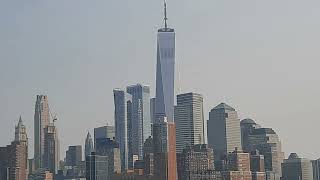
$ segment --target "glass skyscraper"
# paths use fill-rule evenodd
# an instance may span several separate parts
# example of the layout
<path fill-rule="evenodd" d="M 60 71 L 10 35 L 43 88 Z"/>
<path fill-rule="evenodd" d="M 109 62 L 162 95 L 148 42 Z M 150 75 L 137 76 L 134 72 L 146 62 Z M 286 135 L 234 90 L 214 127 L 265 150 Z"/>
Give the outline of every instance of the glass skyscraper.
<path fill-rule="evenodd" d="M 138 155 L 139 159 L 143 159 L 143 147 L 145 140 L 147 140 L 151 135 L 151 125 L 150 104 L 150 90 L 149 86 L 141 85 L 142 84 L 138 84 L 136 85 L 128 86 L 127 89 L 127 93 L 131 94 L 132 96 L 132 129 L 135 131 L 132 131 L 132 148 L 133 154 Z"/>
<path fill-rule="evenodd" d="M 169 122 L 174 122 L 174 80 L 175 58 L 175 34 L 174 29 L 169 28 L 165 27 L 158 30 L 157 41 L 157 56 L 156 79 L 156 111 L 155 109 L 156 117 L 156 121 L 162 121 L 164 117 L 168 117 L 167 118 Z"/>
<path fill-rule="evenodd" d="M 214 150 L 215 156 L 215 160 L 220 161 L 226 155 L 231 152 L 236 148 L 240 151 L 242 149 L 241 142 L 241 136 L 240 121 L 238 118 L 237 112 L 234 108 L 224 103 L 222 103 L 217 106 L 213 108 L 209 114 L 208 127 L 207 126 L 208 140 L 208 144 L 212 146 Z"/>
<path fill-rule="evenodd" d="M 177 138 L 176 136 L 177 153 L 181 153 L 186 146 L 192 146 L 198 144 L 205 144 L 204 125 L 203 103 L 203 99 L 202 95 L 195 93 L 187 93 L 185 94 L 181 94 L 177 95 L 177 105 L 175 108 L 175 122 L 176 126 Z"/>
<path fill-rule="evenodd" d="M 114 89 L 114 95 L 115 117 L 115 135 L 116 140 L 119 144 L 121 155 L 121 171 L 125 171 L 133 167 L 132 156 L 132 130 L 132 95 L 131 95 L 120 89 Z"/>
<path fill-rule="evenodd" d="M 154 166 L 155 172 L 154 172 L 156 180 L 177 180 L 176 148 L 176 136 L 174 120 L 174 80 L 175 58 L 175 33 L 173 29 L 167 27 L 166 3 L 165 4 L 164 12 L 164 20 L 165 24 L 164 28 L 158 29 L 157 40 L 157 56 L 156 79 L 156 89 L 155 112 L 155 121 L 153 125 L 154 149 Z"/>

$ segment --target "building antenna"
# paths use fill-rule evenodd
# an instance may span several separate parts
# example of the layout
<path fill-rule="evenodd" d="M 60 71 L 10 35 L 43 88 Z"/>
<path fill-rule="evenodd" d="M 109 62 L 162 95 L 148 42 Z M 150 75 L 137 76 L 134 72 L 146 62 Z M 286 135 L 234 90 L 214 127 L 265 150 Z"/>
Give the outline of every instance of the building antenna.
<path fill-rule="evenodd" d="M 164 0 L 164 15 L 165 27 L 166 31 L 167 29 L 167 19 L 168 21 L 167 14 L 167 5 L 166 0 Z"/>

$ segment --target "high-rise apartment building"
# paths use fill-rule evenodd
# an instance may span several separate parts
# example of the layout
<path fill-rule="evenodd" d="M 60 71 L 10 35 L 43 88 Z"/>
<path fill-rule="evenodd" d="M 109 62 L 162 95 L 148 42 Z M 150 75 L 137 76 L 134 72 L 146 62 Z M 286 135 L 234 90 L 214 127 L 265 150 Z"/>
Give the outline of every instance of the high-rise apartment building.
<path fill-rule="evenodd" d="M 59 147 L 58 132 L 56 126 L 52 123 L 50 123 L 47 127 L 46 125 L 45 131 L 44 138 L 45 136 L 44 148 L 43 165 L 42 167 L 46 169 L 50 170 L 51 173 L 56 174 L 58 170 L 59 164 Z"/>
<path fill-rule="evenodd" d="M 50 121 L 50 117 L 48 100 L 47 96 L 43 95 L 37 95 L 36 104 L 35 104 L 34 125 L 34 153 L 35 169 L 41 168 L 43 164 L 44 151 L 45 135 L 45 128 L 49 125 Z"/>
<path fill-rule="evenodd" d="M 179 153 L 178 155 L 179 157 L 177 161 L 178 163 L 178 179 L 185 180 L 192 179 L 193 175 L 196 174 L 210 174 L 211 171 L 214 171 L 214 160 L 213 149 L 208 147 L 208 145 L 204 144 L 196 144 L 198 145 L 191 146 L 187 146 L 180 155 Z"/>
<path fill-rule="evenodd" d="M 143 159 L 143 145 L 146 139 L 148 139 L 151 135 L 151 125 L 150 104 L 150 90 L 149 86 L 141 85 L 143 84 L 135 84 L 137 85 L 132 85 L 127 87 L 127 93 L 129 93 L 132 97 L 132 130 L 133 128 L 132 135 L 132 152 L 134 155 L 138 155 L 139 159 Z"/>
<path fill-rule="evenodd" d="M 312 164 L 310 160 L 309 159 L 301 158 L 295 153 L 291 153 L 287 160 L 286 158 L 282 164 L 282 176 L 281 180 L 313 180 L 313 175 Z"/>
<path fill-rule="evenodd" d="M 115 132 L 116 140 L 119 144 L 121 155 L 121 169 L 122 171 L 126 171 L 133 168 L 133 164 L 132 141 L 132 130 L 133 132 L 132 123 L 132 95 L 131 95 L 120 89 L 114 89 L 113 93 L 114 93 L 115 118 Z"/>
<path fill-rule="evenodd" d="M 245 151 L 250 152 L 258 150 L 260 154 L 264 156 L 266 175 L 266 180 L 280 180 L 281 174 L 281 164 L 284 158 L 284 154 L 282 151 L 280 139 L 274 130 L 270 128 L 262 128 L 260 125 L 256 124 L 254 120 L 250 119 L 245 119 L 241 121 L 242 137 L 243 146 Z"/>
<path fill-rule="evenodd" d="M 187 93 L 183 94 L 177 95 L 177 106 L 175 106 L 175 112 L 174 116 L 176 127 L 176 131 L 177 135 L 176 138 L 177 149 L 177 153 L 181 153 L 186 146 L 192 146 L 198 144 L 205 144 L 204 124 L 203 103 L 203 99 L 202 95 L 195 93 Z"/>
<path fill-rule="evenodd" d="M 67 151 L 66 152 L 66 160 L 65 165 L 68 166 L 72 167 L 77 166 L 79 166 L 82 160 L 82 147 L 81 145 L 77 145 L 75 146 L 69 146 Z"/>
<path fill-rule="evenodd" d="M 207 126 L 208 144 L 213 147 L 215 155 L 215 159 L 218 161 L 224 158 L 228 153 L 233 152 L 235 148 L 241 151 L 241 135 L 240 122 L 236 110 L 230 106 L 224 103 L 222 103 L 217 106 L 213 108 L 209 114 L 209 118 Z"/>
<path fill-rule="evenodd" d="M 88 132 L 86 137 L 85 144 L 85 156 L 86 158 L 89 154 L 90 156 L 93 151 L 94 153 L 93 141 L 90 133 Z"/>

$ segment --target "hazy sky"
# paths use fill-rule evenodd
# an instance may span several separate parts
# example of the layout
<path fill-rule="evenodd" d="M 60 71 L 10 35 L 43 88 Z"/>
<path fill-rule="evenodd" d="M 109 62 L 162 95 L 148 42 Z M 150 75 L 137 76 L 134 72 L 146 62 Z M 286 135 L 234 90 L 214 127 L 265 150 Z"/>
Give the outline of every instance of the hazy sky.
<path fill-rule="evenodd" d="M 87 131 L 95 127 L 113 123 L 113 97 L 112 90 L 117 87 L 124 88 L 127 84 L 140 83 L 149 84 L 155 93 L 156 39 L 157 29 L 163 25 L 162 16 L 163 12 L 161 0 L 32 0 L 25 1 L 8 0 L 0 0 L 0 120 L 1 124 L 0 139 L 0 146 L 8 145 L 14 136 L 14 127 L 20 114 L 28 128 L 30 143 L 30 158 L 33 153 L 33 121 L 34 107 L 37 94 L 47 94 L 52 112 L 58 114 L 58 125 L 61 144 L 61 158 L 65 157 L 65 151 L 68 145 L 84 144 Z M 209 110 L 221 102 L 225 102 L 237 109 L 241 119 L 249 117 L 254 119 L 263 126 L 274 128 L 281 138 L 285 153 L 296 152 L 302 157 L 315 158 L 320 157 L 319 129 L 320 73 L 319 69 L 320 65 L 320 0 L 315 0 L 168 0 L 169 25 L 177 30 L 177 68 L 180 72 L 176 85 L 177 93 L 194 91 L 203 94 L 205 99 L 205 114 L 207 119 Z"/>

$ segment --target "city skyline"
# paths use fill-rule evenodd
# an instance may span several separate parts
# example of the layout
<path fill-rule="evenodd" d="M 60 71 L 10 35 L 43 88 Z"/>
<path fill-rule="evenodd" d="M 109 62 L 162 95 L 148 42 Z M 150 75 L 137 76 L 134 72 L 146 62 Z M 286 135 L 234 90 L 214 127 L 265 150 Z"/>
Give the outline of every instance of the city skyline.
<path fill-rule="evenodd" d="M 85 62 L 88 64 L 88 68 L 84 68 L 81 61 L 80 62 L 73 61 L 76 68 L 72 69 L 71 75 L 67 73 L 68 67 L 72 67 L 72 62 L 64 62 L 60 60 L 48 63 L 48 67 L 52 67 L 62 74 L 57 76 L 57 81 L 53 79 L 53 74 L 57 71 L 49 71 L 47 75 L 46 74 L 42 75 L 49 80 L 43 83 L 41 78 L 35 77 L 34 81 L 40 83 L 34 87 L 30 87 L 34 84 L 28 78 L 33 77 L 32 73 L 28 75 L 26 75 L 27 81 L 21 84 L 21 86 L 25 87 L 26 91 L 18 95 L 16 88 L 12 86 L 12 84 L 7 82 L 10 78 L 2 74 L 1 81 L 4 86 L 6 86 L 4 90 L 6 92 L 0 94 L 1 100 L 1 104 L 2 110 L 0 114 L 4 114 L 1 118 L 4 122 L 4 130 L 3 139 L 0 139 L 1 145 L 10 144 L 7 142 L 11 141 L 11 128 L 16 122 L 17 117 L 21 114 L 27 126 L 29 136 L 32 141 L 28 144 L 33 144 L 33 130 L 32 126 L 33 122 L 32 110 L 29 109 L 34 106 L 35 94 L 47 94 L 50 100 L 50 105 L 58 115 L 60 117 L 57 123 L 59 131 L 61 137 L 66 137 L 61 148 L 61 152 L 65 151 L 68 144 L 71 144 L 70 138 L 76 139 L 76 144 L 83 144 L 86 132 L 89 128 L 92 132 L 93 127 L 97 127 L 108 123 L 112 124 L 113 119 L 112 106 L 112 91 L 113 87 L 123 87 L 127 84 L 138 83 L 149 84 L 155 84 L 155 80 L 154 75 L 151 71 L 155 69 L 154 60 L 154 50 L 151 50 L 152 54 L 145 57 L 140 54 L 135 57 L 135 63 L 142 65 L 146 61 L 138 61 L 138 58 L 147 59 L 149 63 L 147 67 L 152 69 L 142 73 L 153 75 L 149 78 L 140 78 L 136 76 L 130 77 L 129 79 L 121 78 L 123 80 L 120 80 L 115 77 L 115 81 L 118 81 L 119 84 L 109 83 L 111 79 L 92 83 L 86 81 L 93 77 L 99 76 L 99 73 L 94 76 L 88 76 L 84 83 L 94 89 L 97 89 L 101 87 L 101 82 L 108 84 L 107 87 L 103 86 L 102 90 L 108 90 L 103 93 L 100 91 L 95 95 L 92 94 L 97 90 L 89 91 L 84 91 L 75 94 L 71 91 L 81 91 L 80 85 L 71 81 L 79 78 L 80 71 L 83 70 L 88 74 L 94 72 L 96 67 L 104 64 L 99 60 L 99 55 L 95 56 L 94 60 Z M 195 80 L 195 78 L 210 76 L 218 76 L 219 73 L 210 72 L 210 73 L 204 71 L 200 70 L 203 65 L 199 67 L 191 67 L 200 64 L 198 63 L 205 64 L 210 61 L 206 61 L 200 62 L 201 58 L 197 57 L 197 55 L 201 55 L 199 52 L 190 56 L 190 58 L 184 58 L 188 55 L 187 51 L 192 51 L 191 47 L 183 44 L 183 38 L 187 38 L 187 37 L 184 31 L 184 27 L 189 27 L 186 24 L 182 25 L 178 23 L 174 22 L 175 28 L 179 28 L 179 36 L 177 37 L 177 41 L 182 47 L 178 49 L 181 51 L 177 54 L 178 64 L 181 63 L 183 67 L 188 67 L 184 70 L 180 71 L 181 75 L 180 76 L 182 83 L 175 89 L 183 89 L 183 92 L 198 92 L 204 95 L 205 107 L 204 114 L 206 120 L 208 117 L 208 109 L 211 109 L 216 103 L 225 102 L 236 108 L 241 114 L 241 119 L 249 117 L 254 119 L 264 126 L 275 128 L 284 144 L 286 155 L 291 151 L 297 152 L 303 156 L 303 157 L 314 158 L 320 157 L 316 150 L 312 150 L 312 145 L 308 142 L 302 141 L 307 144 L 303 147 L 294 144 L 296 137 L 295 132 L 301 128 L 303 128 L 301 131 L 305 132 L 302 138 L 312 138 L 312 131 L 308 131 L 311 127 L 306 123 L 306 125 L 301 127 L 295 126 L 291 129 L 287 129 L 284 127 L 290 123 L 302 125 L 296 121 L 305 115 L 306 120 L 303 122 L 315 123 L 316 118 L 310 119 L 310 115 L 306 115 L 312 111 L 316 112 L 317 105 L 312 103 L 319 98 L 317 96 L 310 98 L 309 96 L 304 100 L 302 104 L 299 104 L 302 97 L 310 91 L 305 90 L 303 94 L 299 92 L 299 87 L 305 89 L 299 86 L 305 84 L 304 79 L 309 78 L 312 83 L 320 81 L 316 77 L 312 76 L 312 71 L 301 77 L 297 81 L 301 83 L 298 86 L 292 85 L 297 82 L 290 78 L 290 73 L 287 75 L 280 72 L 276 73 L 276 75 L 282 75 L 279 80 L 288 80 L 284 82 L 293 83 L 289 86 L 279 86 L 279 88 L 271 89 L 274 94 L 279 93 L 281 94 L 269 100 L 264 99 L 259 101 L 252 100 L 265 94 L 259 95 L 255 94 L 251 95 L 252 91 L 247 89 L 251 88 L 256 89 L 255 85 L 248 86 L 253 79 L 249 75 L 255 76 L 250 73 L 246 74 L 246 71 L 252 70 L 252 73 L 257 73 L 256 67 L 260 67 L 257 63 L 253 63 L 251 68 L 241 70 L 235 72 L 239 72 L 243 71 L 244 75 L 240 77 L 241 81 L 236 83 L 237 86 L 241 86 L 242 82 L 247 88 L 239 87 L 233 91 L 231 91 L 226 87 L 223 88 L 219 87 L 216 94 L 214 90 L 218 84 L 211 87 L 206 80 L 198 79 L 204 83 L 200 86 Z M 142 30 L 148 32 L 151 37 L 154 33 L 155 27 L 161 27 L 162 25 L 156 20 L 160 19 L 152 17 L 152 24 L 149 22 L 147 30 Z M 21 82 L 21 78 L 23 74 L 27 74 L 35 69 L 29 67 L 25 69 L 18 67 L 17 70 L 18 75 L 13 75 L 14 79 L 19 79 L 15 82 Z M 79 127 L 81 136 L 76 135 L 71 137 L 67 137 L 71 128 L 71 123 L 80 122 Z M 14 71 L 13 66 L 20 60 L 16 60 L 12 63 L 5 60 L 0 60 L 1 67 L 10 69 Z M 267 82 L 272 80 L 277 81 L 275 77 L 269 79 L 264 77 L 268 75 L 268 71 L 263 71 L 260 77 Z M 111 107 L 109 103 L 103 103 L 104 107 L 96 107 L 95 102 L 100 101 L 101 97 L 106 102 L 111 101 Z M 285 92 L 282 88 L 286 89 L 290 87 L 297 88 L 293 93 L 286 96 Z M 187 81 L 190 76 L 182 76 L 199 70 L 199 74 Z M 39 59 L 31 61 L 31 64 L 35 65 L 40 62 L 39 66 L 47 64 Z M 113 63 L 117 66 L 123 65 L 124 61 L 118 61 L 122 58 L 117 57 Z M 144 40 L 139 47 L 130 46 L 125 48 L 131 49 L 140 48 L 145 49 Z M 152 16 L 162 16 L 161 7 L 160 10 L 152 14 Z M 216 60 L 219 56 L 214 55 L 215 59 L 207 55 L 205 59 L 214 59 L 219 64 L 220 60 Z M 312 108 L 307 110 L 302 108 L 309 104 L 306 102 L 310 102 Z M 21 104 L 14 103 L 14 107 L 11 102 L 6 101 L 8 97 L 8 100 L 12 98 L 13 102 L 20 102 Z M 317 91 L 319 87 L 315 86 L 315 88 L 311 91 L 311 95 L 316 95 L 313 91 Z M 173 1 L 171 9 L 177 8 L 177 3 Z M 264 86 L 258 82 L 254 82 L 259 86 L 258 90 L 266 86 Z M 62 80 L 61 75 L 71 77 L 64 81 Z M 173 15 L 169 17 L 174 19 L 171 21 L 178 21 L 179 19 Z M 17 49 L 17 54 L 24 54 L 22 49 Z M 27 57 L 26 59 L 30 59 L 34 56 L 26 53 Z M 67 111 L 66 106 L 76 106 Z M 76 105 L 77 103 L 81 104 L 83 102 L 88 102 L 87 105 Z M 89 52 L 87 57 L 89 60 L 93 52 Z M 155 92 L 155 86 L 150 86 L 153 93 Z M 260 63 L 267 66 L 271 64 L 258 61 Z M 32 147 L 30 147 L 30 153 L 29 157 L 32 157 L 33 151 L 31 151 Z M 153 49 L 155 47 L 155 43 L 145 42 L 151 44 Z M 292 108 L 298 111 L 290 114 Z M 105 76 L 111 75 L 106 72 L 101 75 Z M 277 112 L 277 108 L 281 108 L 282 113 Z M 299 102 L 297 105 L 289 105 L 294 102 Z M 201 43 L 206 39 L 202 37 L 199 43 Z M 192 41 L 197 41 L 197 38 L 191 37 Z M 284 61 L 280 61 L 280 67 L 283 66 Z M 59 50 L 60 55 L 67 53 Z M 92 113 L 97 113 L 100 115 L 92 116 L 91 118 Z M 290 99 L 294 97 L 299 98 L 294 101 Z M 233 65 L 233 61 L 231 60 L 224 65 L 229 63 Z M 131 25 L 130 29 L 136 27 L 136 25 Z M 268 94 L 269 90 L 264 90 L 264 93 Z M 15 58 L 8 55 L 8 59 Z M 311 87 L 308 82 L 306 88 Z M 186 48 L 187 49 L 181 52 L 182 48 Z M 244 54 L 241 58 L 247 58 Z M 28 63 L 22 60 L 22 64 Z M 211 90 L 204 90 L 203 88 L 208 88 Z M 254 106 L 258 106 L 258 108 L 250 108 Z M 105 50 L 106 48 L 102 46 L 101 49 Z M 233 78 L 229 77 L 226 79 L 230 80 Z M 271 85 L 274 83 L 267 83 L 267 85 Z M 92 108 L 96 110 L 91 113 Z M 12 87 L 13 91 L 8 92 Z M 234 62 L 237 66 L 239 62 Z M 288 67 L 288 71 L 293 70 Z M 146 81 L 144 83 L 137 80 Z M 245 63 L 249 63 L 249 61 L 244 61 Z M 70 97 L 65 100 L 64 101 L 65 97 Z M 248 104 L 247 104 L 243 101 L 248 101 Z M 298 116 L 294 117 L 297 112 Z M 204 27 L 205 23 L 202 24 L 199 22 Z M 103 32 L 99 32 L 103 36 Z M 106 57 L 105 61 L 109 61 Z M 69 86 L 71 90 L 67 90 Z M 236 91 L 240 89 L 240 93 Z M 83 98 L 82 101 L 77 100 Z M 282 103 L 274 103 L 280 101 Z M 93 99 L 88 99 L 93 96 Z M 250 92 L 243 92 L 247 90 Z M 284 96 L 282 99 L 280 95 Z M 304 139 L 297 139 L 301 141 Z M 158 9 L 161 4 L 159 3 Z M 194 62 L 190 61 L 191 58 Z M 275 112 L 274 114 L 269 111 Z M 191 32 L 188 29 L 187 32 Z M 3 46 L 6 44 L 0 44 Z M 177 68 L 181 69 L 183 68 L 179 67 Z M 124 81 L 130 81 L 130 83 Z M 295 95 L 301 95 L 296 97 Z M 7 112 L 3 110 L 9 110 Z M 225 93 L 222 92 L 224 89 Z"/>

